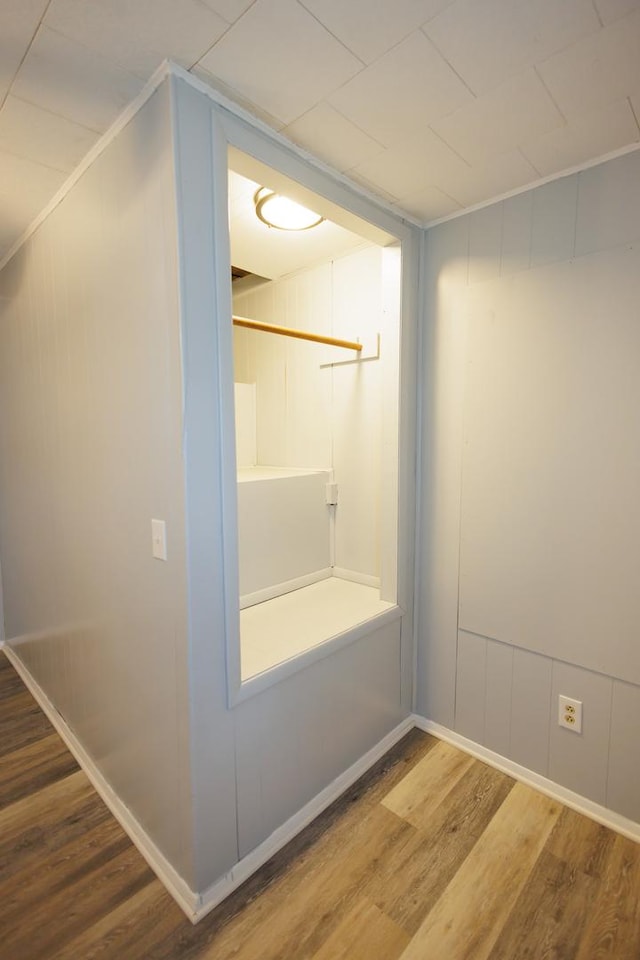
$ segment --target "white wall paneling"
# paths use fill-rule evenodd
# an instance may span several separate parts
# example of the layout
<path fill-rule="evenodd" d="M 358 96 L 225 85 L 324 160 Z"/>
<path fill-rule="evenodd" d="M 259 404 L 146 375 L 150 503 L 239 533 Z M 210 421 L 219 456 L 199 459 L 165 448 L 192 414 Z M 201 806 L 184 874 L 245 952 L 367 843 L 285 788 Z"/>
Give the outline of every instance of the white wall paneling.
<path fill-rule="evenodd" d="M 8 643 L 24 670 L 60 714 L 107 792 L 116 791 L 154 850 L 194 895 L 233 887 L 243 853 L 263 845 L 275 829 L 285 843 L 291 826 L 351 770 L 410 714 L 411 631 L 396 608 L 292 674 L 236 703 L 228 693 L 239 685 L 236 475 L 227 191 L 228 142 L 279 168 L 354 217 L 366 217 L 371 230 L 400 238 L 408 266 L 403 277 L 402 352 L 409 361 L 399 411 L 405 445 L 399 478 L 388 487 L 402 503 L 399 530 L 398 593 L 411 611 L 414 419 L 416 322 L 417 242 L 414 230 L 302 160 L 276 138 L 217 105 L 200 83 L 170 67 L 170 77 L 118 123 L 7 263 L 0 276 L 2 307 L 0 366 L 0 540 Z M 314 466 L 331 454 L 330 429 L 314 437 L 294 423 L 283 441 Z M 290 293 L 316 324 L 326 305 L 331 313 L 331 286 L 322 304 L 313 287 L 302 281 L 275 296 L 273 310 L 282 313 Z M 161 564 L 151 556 L 150 517 L 167 522 L 168 561 Z M 295 403 L 307 388 L 302 379 L 289 381 L 287 403 Z M 258 766 L 251 737 L 263 738 Z M 255 361 L 246 342 L 242 365 Z"/>
<path fill-rule="evenodd" d="M 640 450 L 635 412 L 640 402 L 637 371 L 640 336 L 636 306 L 640 295 L 639 220 L 640 153 L 634 152 L 427 231 L 422 462 L 420 652 L 418 668 L 418 705 L 423 713 L 527 767 L 626 815 L 638 816 L 640 785 L 634 774 L 630 736 L 640 681 L 640 658 L 632 637 L 640 612 L 634 578 L 638 569 Z M 557 727 L 557 698 L 560 693 L 584 700 L 585 726 L 580 736 Z"/>
<path fill-rule="evenodd" d="M 331 453 L 330 430 L 320 425 L 315 436 L 307 423 L 291 422 L 278 438 L 265 422 L 303 402 L 332 370 L 320 370 L 317 346 L 265 337 L 269 358 L 261 358 L 248 331 L 233 331 L 231 324 L 226 184 L 227 142 L 359 216 L 365 215 L 382 230 L 395 232 L 406 246 L 409 278 L 415 283 L 416 253 L 411 249 L 412 231 L 293 156 L 278 143 L 218 107 L 188 81 L 175 78 L 183 316 L 187 430 L 187 519 L 190 585 L 191 641 L 195 656 L 191 711 L 197 762 L 195 844 L 210 852 L 200 858 L 199 888 L 216 883 L 223 860 L 212 856 L 222 845 L 221 831 L 241 844 L 235 858 L 248 854 L 394 727 L 412 709 L 405 679 L 406 662 L 411 662 L 411 635 L 400 620 L 358 631 L 358 636 L 267 687 L 259 684 L 248 698 L 236 697 L 241 684 L 239 667 L 235 439 L 233 410 L 234 340 L 237 379 L 257 384 L 257 463 L 286 464 L 293 454 L 296 467 L 323 467 Z M 318 292 L 331 270 L 326 264 L 246 294 L 247 315 L 264 305 L 264 319 L 280 323 L 295 315 L 296 324 L 322 330 L 331 318 L 331 285 Z M 411 603 L 411 546 L 404 516 L 400 536 L 399 588 Z M 411 459 L 414 368 L 410 362 L 401 414 Z M 291 351 L 300 349 L 315 365 L 283 381 L 282 370 L 289 370 Z M 414 302 L 409 297 L 402 317 L 408 351 L 415 341 Z M 413 513 L 411 478 L 401 471 L 400 485 L 409 495 L 408 507 Z M 203 214 L 203 196 L 211 195 L 214 230 Z M 331 399 L 331 391 L 321 386 L 313 400 L 319 408 Z M 342 725 L 340 738 L 331 733 L 338 719 Z M 259 386 L 264 376 L 264 401 Z"/>
<path fill-rule="evenodd" d="M 58 710 L 102 775 L 178 873 L 193 886 L 190 791 L 191 764 L 188 737 L 182 718 L 187 702 L 186 582 L 181 437 L 181 377 L 175 230 L 175 207 L 169 93 L 165 83 L 108 145 L 0 273 L 4 303 L 0 328 L 0 529 L 7 643 Z M 169 562 L 160 564 L 151 556 L 150 517 L 164 518 L 168 529 Z"/>

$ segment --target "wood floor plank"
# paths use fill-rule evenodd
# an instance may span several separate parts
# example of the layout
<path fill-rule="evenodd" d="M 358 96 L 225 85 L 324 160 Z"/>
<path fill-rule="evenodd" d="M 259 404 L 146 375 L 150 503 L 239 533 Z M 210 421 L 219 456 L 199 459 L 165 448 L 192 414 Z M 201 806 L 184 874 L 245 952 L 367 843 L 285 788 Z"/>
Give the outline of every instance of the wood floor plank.
<path fill-rule="evenodd" d="M 366 893 L 381 909 L 413 935 L 462 865 L 514 785 L 512 778 L 475 760 L 463 777 L 459 779 L 427 824 L 420 830 L 408 835 L 382 860 L 378 869 L 365 888 Z"/>
<path fill-rule="evenodd" d="M 488 960 L 568 960 L 575 957 L 581 936 L 597 895 L 598 880 L 544 849 L 527 884 L 521 893 L 490 955 Z"/>
<path fill-rule="evenodd" d="M 348 827 L 335 832 L 328 842 L 319 844 L 305 863 L 294 863 L 291 870 L 276 887 L 263 893 L 259 905 L 230 928 L 225 928 L 202 956 L 208 960 L 226 960 L 237 955 L 238 937 L 242 943 L 242 960 L 276 960 L 312 957 L 339 925 L 358 900 L 367 878 L 404 834 L 413 830 L 411 826 L 377 803 L 373 808 L 352 818 L 347 817 Z"/>
<path fill-rule="evenodd" d="M 568 808 L 564 808 L 549 838 L 547 850 L 567 863 L 591 876 L 600 877 L 611 854 L 612 846 L 616 836 L 611 830 Z"/>
<path fill-rule="evenodd" d="M 112 815 L 97 795 L 83 772 L 79 771 L 7 807 L 0 811 L 0 883 L 43 856 L 46 851 L 56 850 L 68 844 L 76 837 L 83 835 Z"/>
<path fill-rule="evenodd" d="M 21 912 L 27 916 L 31 904 L 47 898 L 69 885 L 85 878 L 131 845 L 130 840 L 113 817 L 106 817 L 103 822 L 63 845 L 57 845 L 55 850 L 42 849 L 37 857 L 31 859 L 0 882 L 0 924 L 8 923 L 13 916 Z"/>
<path fill-rule="evenodd" d="M 452 747 L 415 730 L 268 863 L 196 926 L 190 923 L 154 876 L 61 744 L 4 658 L 0 655 L 0 802 L 0 901 L 0 957 L 15 960 L 366 960 L 627 960 L 640 960 L 640 847 L 544 797 Z"/>
<path fill-rule="evenodd" d="M 188 930 L 191 926 L 180 909 L 156 878 L 147 884 L 77 936 L 65 943 L 55 954 L 51 955 L 50 960 L 127 960 L 149 959 L 158 957 L 158 946 L 177 930 Z"/>
<path fill-rule="evenodd" d="M 6 755 L 0 761 L 0 809 L 79 770 L 77 763 L 56 732 Z"/>
<path fill-rule="evenodd" d="M 614 840 L 604 873 L 602 886 L 575 956 L 575 960 L 637 960 L 640 956 L 640 846 L 627 838 L 617 835 Z"/>
<path fill-rule="evenodd" d="M 126 848 L 87 874 L 29 907 L 29 924 L 24 924 L 24 914 L 14 915 L 3 923 L 2 945 L 6 955 L 14 960 L 46 960 L 67 941 L 86 929 L 155 878 L 153 873 L 134 847 L 130 843 Z"/>
<path fill-rule="evenodd" d="M 31 708 L 16 712 L 15 716 L 10 716 L 10 721 L 2 724 L 2 736 L 0 740 L 0 758 L 16 750 L 24 747 L 54 732 L 54 728 L 41 710 L 29 701 Z"/>
<path fill-rule="evenodd" d="M 313 956 L 312 960 L 372 960 L 373 957 L 382 956 L 390 960 L 399 957 L 410 938 L 408 934 L 374 905 L 365 900 L 360 900 L 346 915 L 317 952 Z"/>
<path fill-rule="evenodd" d="M 424 960 L 424 956 L 445 957 L 449 960 L 486 960 L 535 864 L 561 811 L 560 805 L 520 783 L 516 783 L 475 846 L 423 923 L 402 955 L 402 960 Z"/>
<path fill-rule="evenodd" d="M 382 802 L 388 809 L 418 827 L 425 823 L 454 786 L 474 762 L 474 758 L 463 753 L 442 740 L 385 796 Z"/>

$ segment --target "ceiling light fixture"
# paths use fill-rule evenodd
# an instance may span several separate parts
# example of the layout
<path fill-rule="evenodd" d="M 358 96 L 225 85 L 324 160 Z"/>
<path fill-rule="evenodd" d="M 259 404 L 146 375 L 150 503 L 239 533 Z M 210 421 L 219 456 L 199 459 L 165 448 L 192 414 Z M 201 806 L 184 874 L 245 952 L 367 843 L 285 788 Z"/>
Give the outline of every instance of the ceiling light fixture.
<path fill-rule="evenodd" d="M 283 230 L 298 231 L 307 230 L 320 224 L 324 218 L 316 213 L 288 198 L 278 194 L 269 188 L 263 187 L 256 192 L 254 199 L 256 214 L 260 220 L 268 226 Z"/>

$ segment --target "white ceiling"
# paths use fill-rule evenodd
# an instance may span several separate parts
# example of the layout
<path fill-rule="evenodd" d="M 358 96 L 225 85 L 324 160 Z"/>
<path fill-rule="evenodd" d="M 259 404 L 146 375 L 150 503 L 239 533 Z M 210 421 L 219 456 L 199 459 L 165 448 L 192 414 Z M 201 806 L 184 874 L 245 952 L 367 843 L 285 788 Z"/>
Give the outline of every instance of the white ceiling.
<path fill-rule="evenodd" d="M 640 0 L 0 0 L 0 257 L 22 233 L 86 153 L 166 57 L 180 63 L 271 124 L 277 130 L 400 209 L 425 223 L 636 143 L 640 137 Z"/>

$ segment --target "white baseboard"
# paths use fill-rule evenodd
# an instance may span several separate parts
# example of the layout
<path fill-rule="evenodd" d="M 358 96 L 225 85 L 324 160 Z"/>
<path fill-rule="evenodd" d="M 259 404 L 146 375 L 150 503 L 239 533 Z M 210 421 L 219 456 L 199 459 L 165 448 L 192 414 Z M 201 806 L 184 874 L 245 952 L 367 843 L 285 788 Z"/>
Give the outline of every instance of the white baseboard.
<path fill-rule="evenodd" d="M 413 725 L 437 738 L 447 742 L 519 781 L 528 785 L 551 798 L 636 842 L 640 842 L 640 824 L 573 791 L 481 745 L 462 736 L 456 732 L 418 715 L 414 714 L 411 718 Z"/>
<path fill-rule="evenodd" d="M 328 567 L 287 581 L 272 585 L 252 593 L 241 595 L 239 599 L 240 610 L 256 605 L 329 578 L 333 575 L 332 567 Z"/>
<path fill-rule="evenodd" d="M 191 922 L 195 922 L 200 902 L 200 896 L 190 889 L 185 880 L 181 877 L 142 827 L 136 817 L 122 801 L 105 778 L 91 757 L 80 743 L 66 721 L 53 705 L 38 683 L 9 644 L 4 644 L 3 651 L 84 772 L 94 788 L 154 872 Z"/>
<path fill-rule="evenodd" d="M 408 732 L 416 725 L 413 717 L 407 717 L 353 764 L 276 830 L 262 843 L 236 864 L 219 880 L 201 894 L 193 892 L 144 830 L 134 815 L 120 799 L 74 734 L 66 722 L 9 644 L 3 644 L 4 652 L 90 781 L 96 791 L 159 879 L 193 924 L 206 915 L 243 883 L 332 803 Z"/>
<path fill-rule="evenodd" d="M 202 893 L 200 905 L 196 912 L 195 923 L 213 909 L 271 858 L 318 816 L 403 737 L 415 726 L 414 718 L 410 716 L 401 722 L 388 734 L 274 832 L 263 842 L 241 860 L 223 877 Z"/>
<path fill-rule="evenodd" d="M 364 585 L 376 588 L 380 588 L 380 578 L 375 576 L 370 575 L 351 570 L 346 568 L 334 567 L 332 571 L 332 575 L 337 578 Z"/>

